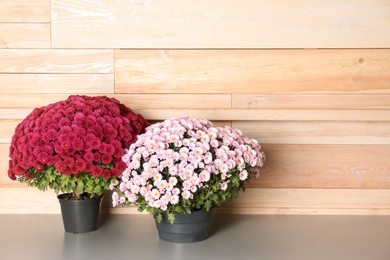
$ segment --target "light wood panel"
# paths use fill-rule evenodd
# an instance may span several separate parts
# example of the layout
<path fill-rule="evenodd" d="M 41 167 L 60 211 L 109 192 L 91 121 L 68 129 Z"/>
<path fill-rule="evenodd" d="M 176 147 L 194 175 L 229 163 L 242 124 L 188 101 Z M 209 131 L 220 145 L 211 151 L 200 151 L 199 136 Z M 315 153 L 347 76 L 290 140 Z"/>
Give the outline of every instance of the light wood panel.
<path fill-rule="evenodd" d="M 56 193 L 50 190 L 46 191 L 40 191 L 34 187 L 27 187 L 26 185 L 23 187 L 2 187 L 2 197 L 5 199 L 0 200 L 0 214 L 61 214 L 60 207 L 58 200 L 56 197 Z"/>
<path fill-rule="evenodd" d="M 2 0 L 0 3 L 0 23 L 3 22 L 50 22 L 50 0 Z"/>
<path fill-rule="evenodd" d="M 115 52 L 115 59 L 116 93 L 230 93 L 234 94 L 265 93 L 384 93 L 390 94 L 390 65 L 388 61 L 390 56 L 390 49 L 361 49 L 359 50 L 232 50 L 228 51 L 218 50 L 152 50 L 142 51 L 120 50 Z"/>
<path fill-rule="evenodd" d="M 390 94 L 338 94 L 334 93 L 332 94 L 232 94 L 232 108 L 247 109 L 316 109 L 381 109 L 379 108 L 390 109 Z"/>
<path fill-rule="evenodd" d="M 262 146 L 267 158 L 264 168 L 260 168 L 260 177 L 252 179 L 246 187 L 257 188 L 321 188 L 328 189 L 332 188 L 353 189 L 390 189 L 390 182 L 388 156 L 390 153 L 390 145 L 286 145 L 266 144 Z M 24 186 L 16 182 L 10 181 L 7 175 L 8 165 L 9 143 L 2 143 L 0 146 L 0 187 L 15 186 Z"/>
<path fill-rule="evenodd" d="M 390 195 L 390 189 L 258 189 L 248 188 L 245 193 L 241 193 L 237 199 L 231 202 L 225 204 L 221 211 L 231 209 L 237 213 L 245 211 L 260 214 L 278 213 L 279 214 L 317 214 L 321 213 L 334 214 L 389 214 L 390 204 L 388 198 Z M 3 198 L 0 202 L 0 214 L 60 214 L 60 209 L 56 194 L 52 191 L 40 191 L 33 187 L 13 187 L 8 188 L 2 188 L 2 194 Z M 107 197 L 103 203 L 110 213 L 119 213 L 124 210 L 126 214 L 133 213 L 139 213 L 133 208 L 110 208 L 109 204 L 110 197 Z M 20 196 L 22 191 L 24 197 Z"/>
<path fill-rule="evenodd" d="M 51 48 L 50 33 L 50 23 L 0 23 L 0 49 L 7 48 Z"/>
<path fill-rule="evenodd" d="M 113 60 L 113 50 L 73 50 L 61 49 L 63 50 L 51 49 L 0 49 L 0 57 L 1 61 L 0 66 L 0 73 L 113 73 L 113 69 L 114 65 Z"/>
<path fill-rule="evenodd" d="M 106 95 L 116 98 L 153 123 L 173 117 L 188 116 L 211 119 L 216 125 L 232 125 L 260 142 L 266 153 L 267 160 L 259 178 L 251 181 L 245 194 L 241 194 L 238 200 L 226 204 L 217 212 L 247 214 L 367 214 L 390 215 L 390 180 L 388 158 L 390 151 L 390 28 L 390 3 L 386 0 L 371 1 L 367 0 L 304 0 L 299 2 L 263 0 L 234 1 L 219 0 L 213 1 L 79 0 L 2 0 L 0 4 L 0 191 L 0 214 L 11 213 L 59 213 L 59 204 L 53 192 L 43 192 L 7 178 L 9 146 L 16 125 L 35 108 L 66 99 L 70 94 Z M 103 204 L 103 212 L 117 214 L 139 214 L 134 207 L 112 208 L 108 197 Z"/>
<path fill-rule="evenodd" d="M 8 110 L 8 113 L 4 113 L 4 110 L 0 109 L 0 125 L 2 126 L 0 129 L 0 148 L 2 144 L 10 145 L 8 144 L 10 144 L 17 125 L 27 116 L 33 111 L 31 110 L 21 110 L 23 111 L 23 115 L 22 117 L 20 112 L 15 114 L 16 113 L 12 113 L 16 110 Z M 217 126 L 231 126 L 232 122 L 230 121 L 223 121 L 220 120 L 216 121 L 212 121 L 213 124 Z M 164 120 L 155 121 L 149 120 L 150 124 L 151 124 L 162 121 Z M 0 151 L 0 156 L 6 156 L 6 154 L 2 154 Z M 9 119 L 3 119 L 5 118 L 11 118 Z"/>
<path fill-rule="evenodd" d="M 216 212 L 220 214 L 252 214 L 259 215 L 257 214 L 268 215 L 351 215 L 366 216 L 364 215 L 386 216 L 390 215 L 390 209 L 375 208 L 363 209 L 330 209 L 328 208 L 324 209 L 302 208 L 268 208 L 242 207 L 238 208 L 234 207 L 222 207 L 218 208 Z M 122 212 L 118 212 L 118 214 L 134 214 L 134 209 L 129 209 L 128 213 L 125 208 Z M 112 213 L 116 214 L 119 209 L 106 208 L 105 212 Z"/>
<path fill-rule="evenodd" d="M 390 209 L 390 202 L 388 198 L 390 195 L 390 189 L 266 189 L 248 188 L 245 193 L 243 193 L 235 200 L 227 204 L 226 206 L 239 208 L 241 207 L 262 208 L 291 208 L 334 209 L 370 209 L 374 208 L 383 209 Z"/>
<path fill-rule="evenodd" d="M 311 110 L 289 109 L 237 109 L 173 109 L 136 109 L 137 112 L 142 114 L 147 118 L 153 120 L 159 120 L 174 117 L 179 117 L 185 115 L 198 118 L 206 118 L 210 120 L 224 120 L 247 121 L 265 120 L 268 121 L 390 121 L 390 114 L 388 110 Z"/>
<path fill-rule="evenodd" d="M 114 83 L 114 76 L 111 74 L 0 74 L 0 93 L 45 93 L 88 93 L 113 93 Z"/>
<path fill-rule="evenodd" d="M 222 206 L 216 209 L 216 214 L 234 214 L 275 215 L 364 215 L 390 215 L 390 209 L 375 208 L 365 209 L 333 209 L 325 208 L 327 209 L 299 208 L 273 208 L 265 207 L 267 208 L 249 207 L 242 207 L 238 208 L 227 205 L 226 206 Z M 135 207 L 118 207 L 114 208 L 107 206 L 102 206 L 102 212 L 108 214 L 148 214 L 147 212 L 139 213 Z"/>
<path fill-rule="evenodd" d="M 256 139 L 261 143 L 268 143 L 278 144 L 282 143 L 295 144 L 390 144 L 390 122 L 343 122 L 325 121 L 321 122 L 313 121 L 262 121 L 244 122 L 233 122 L 233 127 L 242 130 L 248 137 Z"/>
<path fill-rule="evenodd" d="M 385 189 L 390 189 L 390 167 L 388 158 L 390 154 L 390 145 L 297 145 L 275 144 L 264 144 L 261 148 L 265 151 L 266 157 L 266 162 L 264 167 L 260 168 L 260 178 L 253 178 L 247 187 L 260 188 L 318 188 L 329 189 L 333 188 L 352 189 L 374 189 L 378 188 Z"/>
<path fill-rule="evenodd" d="M 134 109 L 134 112 L 141 114 L 149 120 L 159 121 L 174 117 L 177 118 L 183 116 L 187 116 L 219 121 L 229 121 L 233 120 L 238 121 L 252 121 L 256 124 L 255 120 L 270 121 L 338 121 L 345 122 L 354 121 L 385 122 L 390 121 L 390 115 L 388 110 L 260 110 L 256 109 L 252 110 L 236 109 L 166 109 Z M 7 119 L 21 119 L 31 113 L 32 109 L 20 109 L 0 108 L 0 118 Z M 272 130 L 272 122 L 270 128 Z"/>
<path fill-rule="evenodd" d="M 35 94 L 13 93 L 2 93 L 0 96 L 0 107 L 3 108 L 15 110 L 16 109 L 28 109 L 29 112 L 31 112 L 33 108 L 45 106 L 52 103 L 63 100 L 65 100 L 72 94 L 58 94 L 54 93 L 50 94 L 42 93 Z M 97 94 L 89 93 L 91 94 L 86 94 L 91 96 L 96 95 L 106 95 L 104 94 Z M 85 93 L 76 93 L 81 95 Z"/>
<path fill-rule="evenodd" d="M 5 143 L 9 144 L 11 141 L 12 135 L 14 134 L 16 126 L 22 121 L 21 119 L 13 120 L 5 120 L 0 118 L 0 126 L 1 124 L 0 133 L 0 144 Z M 4 154 L 0 154 L 0 156 L 4 156 Z"/>
<path fill-rule="evenodd" d="M 8 176 L 7 171 L 8 173 L 9 157 L 9 143 L 3 144 L 4 143 L 0 143 L 0 189 L 2 189 L 2 187 L 11 186 L 14 182 L 9 179 Z"/>
<path fill-rule="evenodd" d="M 104 47 L 115 48 L 385 48 L 390 46 L 390 31 L 384 29 L 390 27 L 390 6 L 387 0 L 368 1 L 364 0 L 356 0 L 352 3 L 345 0 L 292 1 L 248 0 L 244 2 L 220 0 L 212 1 L 147 1 L 143 0 L 137 1 L 120 0 L 116 1 L 62 0 L 52 0 L 52 22 L 53 48 L 100 48 Z"/>
<path fill-rule="evenodd" d="M 144 108 L 155 109 L 196 109 L 200 107 L 207 109 L 231 108 L 231 95 L 227 94 L 111 94 L 89 93 L 90 96 L 105 95 L 117 99 L 132 109 L 140 109 Z M 10 94 L 4 94 L 0 95 L 0 108 L 32 108 L 44 106 L 54 102 L 67 99 L 70 94 L 25 94 L 14 93 Z M 85 93 L 76 93 L 82 95 Z"/>
<path fill-rule="evenodd" d="M 116 98 L 128 106 L 133 109 L 152 109 L 156 110 L 165 109 L 196 109 L 200 108 L 209 109 L 229 109 L 231 106 L 231 95 L 227 94 L 117 94 L 109 96 Z M 166 117 L 168 118 L 172 116 Z"/>

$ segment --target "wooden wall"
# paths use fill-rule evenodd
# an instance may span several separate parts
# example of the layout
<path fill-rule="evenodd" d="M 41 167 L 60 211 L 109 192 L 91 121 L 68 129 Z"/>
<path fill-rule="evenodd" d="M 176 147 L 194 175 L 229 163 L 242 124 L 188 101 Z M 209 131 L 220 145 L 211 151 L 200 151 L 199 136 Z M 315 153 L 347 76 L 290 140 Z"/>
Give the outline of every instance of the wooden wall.
<path fill-rule="evenodd" d="M 9 144 L 16 125 L 34 108 L 64 99 L 71 94 L 107 95 L 118 99 L 150 120 L 157 121 L 184 115 L 210 119 L 216 123 L 232 125 L 262 143 L 267 156 L 266 166 L 262 170 L 260 178 L 251 182 L 245 194 L 235 201 L 226 205 L 220 212 L 254 214 L 390 214 L 390 2 L 386 0 L 306 0 L 296 1 L 248 0 L 244 1 L 111 0 L 2 0 L 0 7 L 0 213 L 59 213 L 59 206 L 53 192 L 43 192 L 9 180 L 7 176 Z M 113 213 L 135 213 L 132 208 L 111 209 L 109 200 L 105 201 L 105 211 Z"/>

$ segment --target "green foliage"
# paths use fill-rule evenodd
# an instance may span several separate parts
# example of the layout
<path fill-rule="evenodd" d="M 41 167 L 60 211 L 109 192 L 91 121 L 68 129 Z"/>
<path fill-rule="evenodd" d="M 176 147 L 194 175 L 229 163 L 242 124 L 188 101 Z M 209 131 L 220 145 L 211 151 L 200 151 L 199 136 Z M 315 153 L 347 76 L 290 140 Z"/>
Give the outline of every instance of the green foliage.
<path fill-rule="evenodd" d="M 168 218 L 168 220 L 169 220 L 171 224 L 173 224 L 175 219 L 175 216 L 173 212 L 171 212 L 167 214 Z M 188 214 L 190 214 L 189 212 Z"/>
<path fill-rule="evenodd" d="M 159 208 L 150 207 L 144 197 L 140 196 L 135 203 L 128 203 L 125 205 L 136 205 L 140 212 L 146 211 L 154 216 L 157 222 L 161 222 L 163 217 L 162 212 L 168 213 L 167 214 L 168 219 L 172 225 L 175 219 L 175 213 L 191 214 L 193 211 L 200 210 L 204 210 L 209 211 L 213 208 L 220 206 L 225 202 L 238 198 L 240 192 L 245 192 L 244 184 L 249 181 L 250 177 L 245 181 L 241 181 L 237 171 L 232 171 L 232 178 L 226 190 L 222 190 L 220 187 L 220 182 L 218 178 L 211 178 L 208 184 L 208 187 L 204 187 L 197 190 L 193 195 L 193 199 L 184 200 L 182 197 L 174 207 L 170 207 L 165 211 Z"/>
<path fill-rule="evenodd" d="M 80 199 L 81 194 L 87 193 L 90 198 L 102 195 L 104 191 L 109 189 L 109 186 L 113 178 L 95 177 L 90 174 L 91 173 L 81 172 L 77 175 L 73 174 L 69 176 L 61 173 L 56 170 L 54 166 L 46 166 L 42 172 L 38 172 L 34 167 L 29 170 L 33 173 L 34 179 L 29 179 L 24 175 L 17 179 L 21 182 L 29 184 L 28 186 L 36 187 L 40 190 L 44 191 L 49 188 L 54 190 L 57 194 L 62 193 L 71 193 L 76 199 Z"/>

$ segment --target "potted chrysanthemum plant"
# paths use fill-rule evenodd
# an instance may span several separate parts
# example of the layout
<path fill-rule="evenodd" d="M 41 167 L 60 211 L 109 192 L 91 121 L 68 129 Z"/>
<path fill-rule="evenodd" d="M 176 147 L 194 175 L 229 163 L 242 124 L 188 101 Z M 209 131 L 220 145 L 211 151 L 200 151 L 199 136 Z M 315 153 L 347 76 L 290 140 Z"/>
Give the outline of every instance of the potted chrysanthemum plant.
<path fill-rule="evenodd" d="M 208 120 L 200 120 L 188 117 L 184 117 L 177 119 L 171 119 L 149 126 L 144 134 L 139 135 L 137 141 L 129 146 L 122 158 L 127 166 L 121 176 L 111 184 L 113 202 L 113 206 L 122 205 L 135 205 L 139 211 L 146 211 L 152 214 L 155 218 L 161 240 L 175 242 L 192 242 L 206 239 L 209 235 L 209 225 L 214 208 L 219 206 L 224 202 L 237 198 L 239 192 L 245 190 L 244 184 L 259 173 L 259 167 L 262 167 L 265 160 L 265 156 L 258 142 L 245 136 L 241 131 L 227 126 L 223 127 L 215 126 Z M 187 218 L 195 218 L 195 224 L 188 224 L 187 228 L 183 228 L 183 223 L 188 223 Z M 175 227 L 175 223 L 180 223 L 180 227 Z"/>
<path fill-rule="evenodd" d="M 104 191 L 109 189 L 110 183 L 114 180 L 127 168 L 121 158 L 124 152 L 124 148 L 128 147 L 137 140 L 137 135 L 142 133 L 149 124 L 142 116 L 133 113 L 131 109 L 122 104 L 118 100 L 104 96 L 71 95 L 68 99 L 35 109 L 17 126 L 11 142 L 9 167 L 8 174 L 9 178 L 36 187 L 41 190 L 53 189 L 57 194 L 60 201 L 65 230 L 69 232 L 80 233 L 96 230 L 101 199 Z M 72 223 L 73 220 L 81 220 L 91 215 L 92 219 L 86 219 L 84 223 Z M 89 205 L 93 208 L 93 214 L 85 211 L 87 207 L 80 205 Z M 72 213 L 64 212 L 66 209 L 82 211 Z"/>

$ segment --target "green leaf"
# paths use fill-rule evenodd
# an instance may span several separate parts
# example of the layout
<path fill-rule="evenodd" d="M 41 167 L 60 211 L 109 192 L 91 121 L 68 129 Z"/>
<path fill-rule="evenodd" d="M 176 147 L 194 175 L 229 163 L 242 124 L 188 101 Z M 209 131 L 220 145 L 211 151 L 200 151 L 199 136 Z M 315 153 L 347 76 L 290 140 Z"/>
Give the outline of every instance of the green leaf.
<path fill-rule="evenodd" d="M 79 195 L 83 193 L 84 189 L 84 185 L 81 181 L 78 185 L 77 187 L 76 185 L 75 192 L 78 196 Z"/>
<path fill-rule="evenodd" d="M 212 205 L 211 201 L 208 200 L 204 203 L 205 207 L 205 208 L 207 211 L 211 209 Z"/>
<path fill-rule="evenodd" d="M 168 218 L 168 220 L 169 220 L 171 224 L 173 224 L 175 219 L 175 214 L 171 212 L 167 214 Z"/>
<path fill-rule="evenodd" d="M 162 221 L 162 214 L 160 213 L 156 213 L 158 214 L 155 214 L 156 221 L 159 223 Z M 169 214 L 168 217 L 169 219 Z"/>
<path fill-rule="evenodd" d="M 183 208 L 181 206 L 177 205 L 176 205 L 174 209 L 174 211 L 181 213 L 185 213 L 183 211 Z"/>

